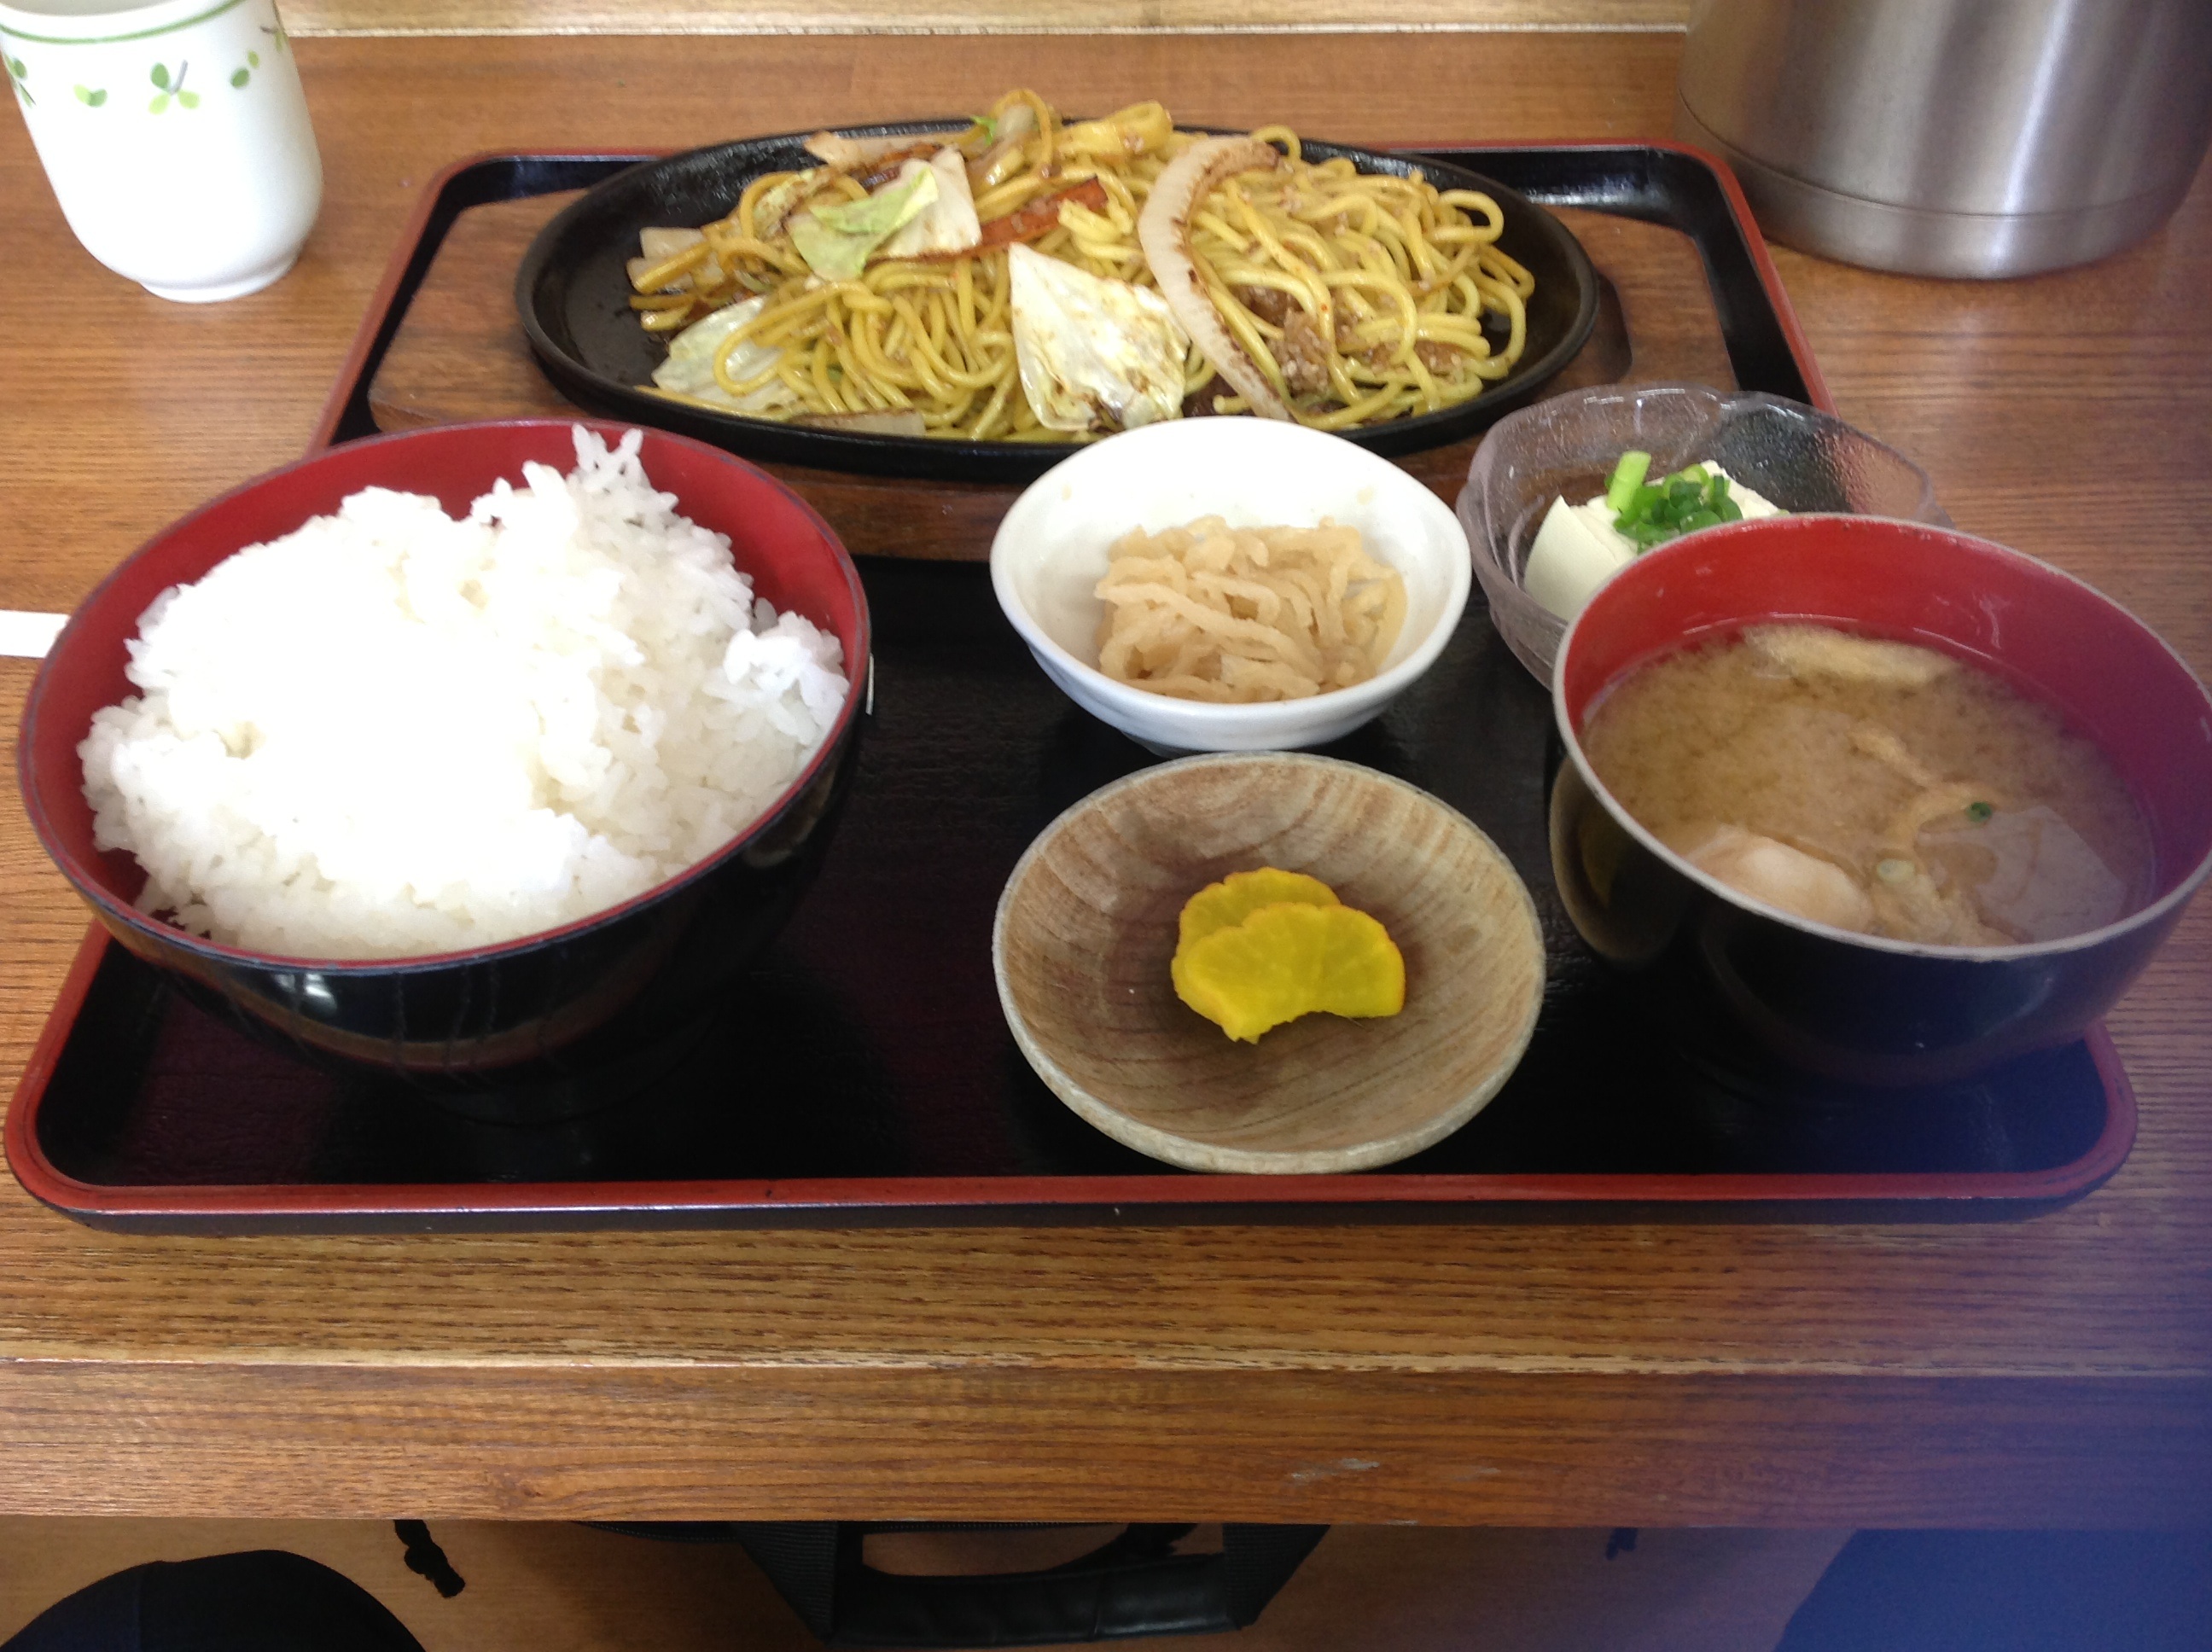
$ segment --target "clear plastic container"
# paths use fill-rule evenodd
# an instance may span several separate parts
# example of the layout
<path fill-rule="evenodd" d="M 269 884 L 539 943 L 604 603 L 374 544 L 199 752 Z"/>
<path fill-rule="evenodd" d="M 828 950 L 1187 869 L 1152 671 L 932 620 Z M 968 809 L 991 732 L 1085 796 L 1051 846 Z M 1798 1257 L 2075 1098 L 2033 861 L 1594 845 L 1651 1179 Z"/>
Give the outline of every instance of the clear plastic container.
<path fill-rule="evenodd" d="M 1456 506 L 1493 623 L 1521 663 L 1547 684 L 1567 622 L 1543 608 L 1522 588 L 1526 555 L 1544 513 L 1557 495 L 1577 503 L 1600 495 L 1620 454 L 1632 448 L 1650 452 L 1655 475 L 1699 461 L 1714 464 L 1788 512 L 1879 515 L 1950 527 L 1926 474 L 1895 450 L 1815 408 L 1764 393 L 1725 392 L 1692 384 L 1599 387 L 1550 398 L 1501 420 L 1480 443 Z"/>

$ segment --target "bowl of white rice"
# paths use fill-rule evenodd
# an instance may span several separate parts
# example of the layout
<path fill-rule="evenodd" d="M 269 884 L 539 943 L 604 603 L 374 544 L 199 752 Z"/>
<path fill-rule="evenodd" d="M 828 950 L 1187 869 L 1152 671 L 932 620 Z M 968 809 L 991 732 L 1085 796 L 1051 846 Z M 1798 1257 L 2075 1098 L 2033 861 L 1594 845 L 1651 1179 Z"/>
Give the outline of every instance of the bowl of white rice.
<path fill-rule="evenodd" d="M 19 758 L 26 806 L 45 846 L 118 943 L 246 1028 L 324 1059 L 373 1065 L 435 1086 L 522 1090 L 633 1062 L 677 1037 L 728 992 L 804 890 L 830 835 L 857 741 L 871 636 L 855 565 L 828 524 L 781 483 L 743 460 L 686 438 L 603 424 L 528 421 L 438 427 L 337 446 L 249 483 L 174 524 L 125 562 L 70 618 L 27 698 Z"/>

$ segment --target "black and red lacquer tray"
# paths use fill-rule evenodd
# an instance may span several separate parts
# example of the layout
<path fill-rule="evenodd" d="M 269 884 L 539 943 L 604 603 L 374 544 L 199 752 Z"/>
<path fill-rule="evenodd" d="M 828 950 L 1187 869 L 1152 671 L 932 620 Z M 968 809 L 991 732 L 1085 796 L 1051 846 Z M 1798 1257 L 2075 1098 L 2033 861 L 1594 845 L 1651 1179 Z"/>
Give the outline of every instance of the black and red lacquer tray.
<path fill-rule="evenodd" d="M 1538 1215 L 1936 1218 L 2015 1216 L 2080 1195 L 2112 1174 L 2133 1145 L 2134 1099 L 2105 1033 L 1943 1089 L 1880 1092 L 1825 1087 L 1769 1066 L 1727 1035 L 1629 994 L 1578 942 L 1557 899 L 1547 864 L 1543 803 L 1555 752 L 1547 698 L 1497 640 L 1478 598 L 1438 666 L 1382 720 L 1329 750 L 1415 782 L 1468 814 L 1505 850 L 1535 894 L 1550 951 L 1547 1001 L 1526 1060 L 1499 1097 L 1451 1139 L 1385 1171 L 1319 1177 L 1207 1176 L 1170 1170 L 1120 1146 L 1075 1118 L 1031 1075 L 1003 1023 L 991 975 L 990 923 L 1001 884 L 1036 831 L 1088 791 L 1155 759 L 1077 709 L 1046 682 L 998 610 L 981 565 L 863 559 L 877 632 L 874 706 L 848 807 L 818 882 L 781 938 L 685 1060 L 656 1084 L 553 1127 L 490 1123 L 384 1080 L 334 1077 L 254 1043 L 185 1004 L 96 929 L 87 938 L 17 1092 L 5 1133 L 9 1163 L 35 1196 L 87 1222 L 174 1230 L 1064 1221 L 1502 1219 Z M 1825 404 L 1826 393 L 1742 198 L 1723 167 L 1688 149 L 1643 145 L 1443 151 L 1542 203 L 1612 211 L 1674 226 L 1697 244 L 1739 385 Z M 589 185 L 633 156 L 487 156 L 449 171 L 402 246 L 327 412 L 319 440 L 372 434 L 368 387 L 447 229 L 468 207 Z"/>

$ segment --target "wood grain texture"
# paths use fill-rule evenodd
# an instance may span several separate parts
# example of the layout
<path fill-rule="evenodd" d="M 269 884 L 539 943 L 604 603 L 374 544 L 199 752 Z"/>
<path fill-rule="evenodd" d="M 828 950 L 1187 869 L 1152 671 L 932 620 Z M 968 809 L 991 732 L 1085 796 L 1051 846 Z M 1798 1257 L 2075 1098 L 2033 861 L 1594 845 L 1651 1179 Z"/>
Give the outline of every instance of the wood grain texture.
<path fill-rule="evenodd" d="M 461 214 L 447 234 L 369 388 L 370 408 L 380 428 L 396 430 L 471 418 L 557 416 L 574 410 L 537 365 L 511 302 L 514 272 L 536 232 L 574 195 L 563 194 L 476 207 Z M 1563 208 L 1557 215 L 1583 244 L 1601 278 L 1600 317 L 1589 343 L 1549 386 L 1556 392 L 1631 377 L 1735 385 L 1717 314 L 1695 244 L 1680 231 L 1605 213 Z M 830 519 L 854 554 L 955 561 L 986 560 L 993 531 L 1021 489 L 1013 484 L 897 481 L 778 465 L 769 466 Z M 1447 502 L 1456 499 L 1479 439 L 1468 439 L 1399 461 Z"/>
<path fill-rule="evenodd" d="M 1207 1518 L 1349 1523 L 1713 1525 L 1804 1525 L 1810 1508 L 1845 1526 L 2143 1525 L 2145 1485 L 2170 1486 L 2156 1524 L 2203 1524 L 2212 1512 L 2212 1384 L 2136 1380 L 2080 1383 L 1934 1379 L 1902 1386 L 1816 1376 L 1541 1378 L 1501 1375 L 1128 1370 L 1085 1373 L 939 1366 L 902 1370 L 495 1367 L 472 1369 L 108 1364 L 0 1370 L 0 1405 L 10 1427 L 9 1512 L 163 1514 L 188 1504 L 236 1517 L 617 1518 L 883 1518 L 1067 1521 Z M 2054 1400 L 2071 1408 L 2065 1427 L 2052 1426 Z"/>
<path fill-rule="evenodd" d="M 1442 1227 L 1260 1227 L 188 1239 L 106 1233 L 59 1218 L 0 1178 L 0 1508 L 13 1511 L 1024 1517 L 1206 1512 L 1267 1519 L 1643 1522 L 2155 1524 L 2212 1515 L 2212 904 L 2201 902 L 2111 1022 L 2142 1102 L 2134 1155 L 2096 1194 L 2034 1219 L 1960 1225 L 1650 1219 L 1624 1211 Z M 0 120 L 0 186 L 12 256 L 0 264 L 0 442 L 12 458 L 0 542 L 0 606 L 64 609 L 161 523 L 301 448 L 417 192 L 450 160 L 489 149 L 663 147 L 973 101 L 1019 79 L 1070 102 L 1163 98 L 1188 119 L 1237 125 L 1284 116 L 1351 143 L 1664 135 L 1677 46 L 1663 36 L 1037 40 L 304 40 L 298 52 L 327 168 L 325 213 L 296 270 L 262 295 L 208 308 L 166 306 L 97 269 L 70 238 L 20 124 Z M 2200 452 L 2212 404 L 2212 184 L 2203 180 L 2166 230 L 2094 268 L 1995 286 L 1915 282 L 1781 254 L 1778 260 L 1844 415 L 1922 462 L 1960 525 L 2046 556 L 2126 602 L 2203 673 L 2212 667 L 2211 485 Z M 85 925 L 10 798 L 0 812 L 0 1084 L 13 1085 Z M 30 668 L 0 660 L 0 734 L 11 742 Z M 56 319 L 57 291 L 102 307 Z"/>
<path fill-rule="evenodd" d="M 1526 1048 L 1542 995 L 1545 959 L 1538 918 L 1527 890 L 1494 845 L 1461 816 L 1418 789 L 1356 765 L 1295 753 L 1215 756 L 1148 768 L 1089 798 L 1042 835 L 1011 878 L 994 937 L 994 970 L 1018 1043 L 1052 1091 L 1106 1134 L 1169 1163 L 1199 1170 L 1326 1174 L 1387 1165 L 1443 1139 L 1495 1096 Z M 1404 1006 L 1389 1017 L 1360 1022 L 1310 1014 L 1241 1045 L 1180 1004 L 1169 976 L 1182 907 L 1209 884 L 1263 866 L 1293 871 L 1326 884 L 1341 902 L 1380 921 L 1404 957 Z"/>
<path fill-rule="evenodd" d="M 1148 33 L 1364 29 L 1376 31 L 1543 29 L 1680 30 L 1686 21 L 1691 0 L 828 0 L 814 4 L 757 4 L 732 0 L 286 0 L 282 11 L 295 36 L 456 34 L 740 34 L 914 33 L 932 34 L 1126 31 Z"/>

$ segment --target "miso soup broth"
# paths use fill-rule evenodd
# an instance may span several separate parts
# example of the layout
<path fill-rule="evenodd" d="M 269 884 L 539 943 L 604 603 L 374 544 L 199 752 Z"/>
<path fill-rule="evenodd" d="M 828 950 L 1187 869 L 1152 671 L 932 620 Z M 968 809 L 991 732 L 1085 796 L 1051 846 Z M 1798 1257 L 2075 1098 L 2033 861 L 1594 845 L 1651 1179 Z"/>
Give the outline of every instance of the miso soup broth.
<path fill-rule="evenodd" d="M 1992 673 L 1933 650 L 1808 624 L 1771 624 L 1643 665 L 1607 695 L 1587 721 L 1581 740 L 1595 773 L 1631 815 L 1670 848 L 1732 889 L 1804 918 L 1874 935 L 1936 945 L 2002 945 L 2051 940 L 2106 926 L 2146 905 L 2153 892 L 2154 856 L 2147 824 L 2117 772 L 2093 744 Z"/>

